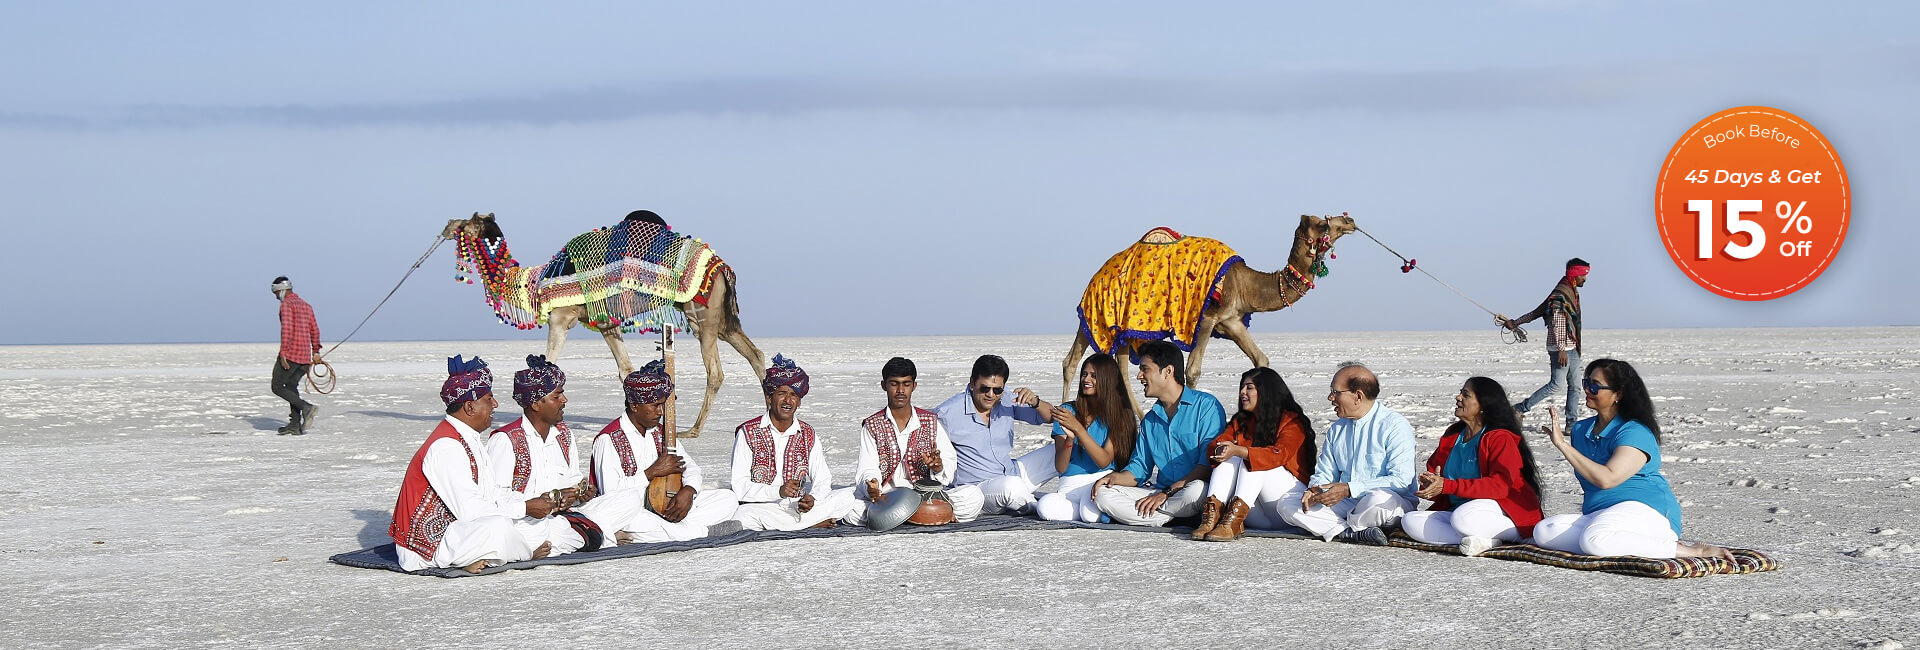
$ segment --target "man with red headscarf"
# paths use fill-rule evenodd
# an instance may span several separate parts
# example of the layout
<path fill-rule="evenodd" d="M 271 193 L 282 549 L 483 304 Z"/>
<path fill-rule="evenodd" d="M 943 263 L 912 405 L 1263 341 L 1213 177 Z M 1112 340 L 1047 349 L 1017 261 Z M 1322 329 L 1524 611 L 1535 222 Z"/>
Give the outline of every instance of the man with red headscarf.
<path fill-rule="evenodd" d="M 1509 319 L 1503 315 L 1495 315 L 1496 323 L 1510 330 L 1517 330 L 1521 325 L 1545 316 L 1547 325 L 1547 351 L 1550 363 L 1550 381 L 1514 407 L 1522 414 L 1537 405 L 1552 399 L 1564 389 L 1567 395 L 1563 422 L 1571 423 L 1576 421 L 1583 400 L 1580 395 L 1581 319 L 1578 288 L 1584 286 L 1590 267 L 1589 263 L 1579 258 L 1572 258 L 1566 262 L 1565 274 L 1539 306 L 1517 319 Z"/>
<path fill-rule="evenodd" d="M 490 465 L 483 431 L 491 427 L 492 415 L 498 404 L 491 391 L 492 377 L 483 360 L 455 357 L 448 360 L 449 377 L 442 384 L 441 397 L 446 405 L 446 417 L 420 446 L 407 468 L 393 514 L 389 533 L 395 543 L 398 563 L 409 572 L 431 568 L 460 567 L 475 574 L 489 566 L 544 556 L 552 550 L 546 544 L 533 549 L 514 527 L 514 520 L 529 515 L 545 517 L 555 506 L 545 496 L 529 500 L 484 480 L 482 469 Z"/>

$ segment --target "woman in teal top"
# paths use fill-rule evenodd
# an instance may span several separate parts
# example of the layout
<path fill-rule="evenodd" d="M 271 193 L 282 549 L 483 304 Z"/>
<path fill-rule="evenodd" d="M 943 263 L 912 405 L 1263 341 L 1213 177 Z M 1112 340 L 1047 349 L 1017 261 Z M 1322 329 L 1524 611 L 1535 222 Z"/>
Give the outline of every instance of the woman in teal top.
<path fill-rule="evenodd" d="M 1597 415 L 1574 424 L 1571 431 L 1564 434 L 1557 418 L 1546 429 L 1554 446 L 1568 460 L 1584 493 L 1581 515 L 1563 514 L 1544 519 L 1534 528 L 1534 543 L 1542 547 L 1597 556 L 1636 556 L 1652 558 L 1695 557 L 1732 557 L 1725 548 L 1681 539 L 1680 506 L 1660 468 L 1659 431 L 1650 394 L 1640 376 L 1627 362 L 1601 358 L 1586 365 L 1584 377 L 1586 403 Z"/>
<path fill-rule="evenodd" d="M 1094 483 L 1117 467 L 1124 467 L 1130 460 L 1138 427 L 1129 392 L 1117 361 L 1108 354 L 1095 354 L 1083 362 L 1080 377 L 1080 390 L 1076 400 L 1055 408 L 1053 435 L 1056 445 L 1056 469 L 1061 473 L 1056 492 L 1042 496 L 1036 504 L 1035 512 L 1041 519 L 1098 522 L 1104 517 L 1093 502 L 1091 492 Z"/>

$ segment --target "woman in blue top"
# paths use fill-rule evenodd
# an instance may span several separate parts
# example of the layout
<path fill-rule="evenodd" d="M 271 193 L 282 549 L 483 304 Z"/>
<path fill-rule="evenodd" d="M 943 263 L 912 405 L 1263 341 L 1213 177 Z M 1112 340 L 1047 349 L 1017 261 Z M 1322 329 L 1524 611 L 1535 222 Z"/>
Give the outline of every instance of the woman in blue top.
<path fill-rule="evenodd" d="M 1035 514 L 1043 519 L 1061 521 L 1077 519 L 1097 523 L 1102 517 L 1091 496 L 1093 484 L 1116 467 L 1124 467 L 1130 460 L 1138 428 L 1131 397 L 1117 361 L 1108 354 L 1095 354 L 1082 363 L 1078 399 L 1054 409 L 1053 438 L 1056 444 L 1056 468 L 1060 474 L 1057 491 L 1040 497 L 1035 507 Z"/>
<path fill-rule="evenodd" d="M 1565 434 L 1556 418 L 1546 430 L 1553 444 L 1571 464 L 1584 493 L 1581 515 L 1563 514 L 1544 519 L 1534 528 L 1534 543 L 1542 547 L 1597 556 L 1636 556 L 1652 558 L 1719 557 L 1731 560 L 1731 555 L 1722 547 L 1679 539 L 1681 524 L 1679 504 L 1660 469 L 1659 430 L 1651 397 L 1642 379 L 1628 362 L 1603 358 L 1587 364 L 1583 380 L 1587 404 L 1597 415 L 1574 424 Z"/>

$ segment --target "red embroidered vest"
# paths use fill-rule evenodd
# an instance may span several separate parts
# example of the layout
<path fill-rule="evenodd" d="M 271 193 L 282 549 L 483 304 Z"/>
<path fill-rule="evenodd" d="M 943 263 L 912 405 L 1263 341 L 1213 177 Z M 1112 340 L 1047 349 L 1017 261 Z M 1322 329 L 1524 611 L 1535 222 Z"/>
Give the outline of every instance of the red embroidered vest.
<path fill-rule="evenodd" d="M 740 435 L 744 436 L 751 455 L 750 480 L 755 483 L 772 484 L 776 476 L 774 441 L 770 424 L 764 422 L 766 416 L 760 416 L 742 424 L 738 430 Z M 800 429 L 789 438 L 781 460 L 781 474 L 790 479 L 805 480 L 809 466 L 810 453 L 815 441 L 815 433 L 805 421 L 797 421 Z"/>
<path fill-rule="evenodd" d="M 897 431 L 888 410 L 884 408 L 861 422 L 863 427 L 876 444 L 882 487 L 892 486 L 896 468 L 903 462 L 897 441 Z M 909 481 L 918 481 L 927 478 L 925 463 L 917 462 L 929 454 L 937 453 L 936 436 L 937 414 L 930 410 L 914 408 L 919 427 L 909 437 L 907 445 L 911 462 L 906 463 L 906 474 Z"/>
<path fill-rule="evenodd" d="M 479 480 L 477 460 L 467 443 L 452 424 L 443 420 L 420 447 L 408 466 L 393 513 L 393 521 L 388 533 L 396 545 L 409 549 L 430 562 L 442 540 L 448 526 L 455 520 L 455 516 L 431 486 L 423 471 L 424 461 L 430 447 L 439 440 L 449 438 L 459 443 L 469 459 L 472 478 L 477 484 Z"/>
<path fill-rule="evenodd" d="M 506 426 L 495 430 L 494 434 L 503 434 L 507 436 L 515 456 L 515 462 L 511 484 L 513 490 L 524 493 L 529 482 L 531 467 L 531 452 L 524 418 L 520 418 Z M 557 441 L 564 459 L 570 466 L 573 462 L 571 456 L 573 446 L 569 427 L 563 422 L 557 422 L 555 426 Z"/>
<path fill-rule="evenodd" d="M 630 439 L 621 425 L 622 420 L 628 416 L 623 416 L 611 422 L 596 435 L 595 440 L 602 436 L 607 436 L 620 459 L 623 475 L 630 477 L 636 475 L 641 469 L 634 454 Z M 589 465 L 589 478 L 596 490 L 605 491 L 597 474 L 597 461 Z M 664 435 L 651 436 L 655 444 L 656 458 L 666 453 Z"/>

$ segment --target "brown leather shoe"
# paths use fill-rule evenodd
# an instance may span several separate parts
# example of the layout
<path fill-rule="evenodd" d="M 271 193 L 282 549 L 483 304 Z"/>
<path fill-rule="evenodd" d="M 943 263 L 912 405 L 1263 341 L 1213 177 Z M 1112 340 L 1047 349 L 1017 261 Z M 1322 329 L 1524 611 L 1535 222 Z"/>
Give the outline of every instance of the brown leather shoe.
<path fill-rule="evenodd" d="M 1236 497 L 1228 505 L 1218 524 L 1205 537 L 1205 541 L 1233 541 L 1244 535 L 1245 520 L 1250 508 L 1244 500 Z"/>
<path fill-rule="evenodd" d="M 1207 538 L 1210 532 L 1216 528 L 1223 508 L 1222 504 L 1217 498 L 1209 496 L 1204 503 L 1200 522 L 1191 533 L 1191 539 L 1198 541 Z"/>

